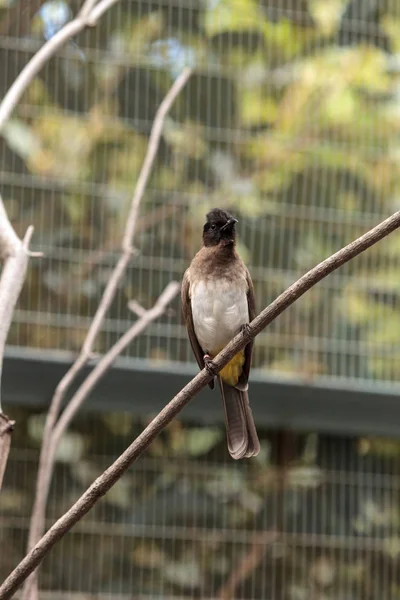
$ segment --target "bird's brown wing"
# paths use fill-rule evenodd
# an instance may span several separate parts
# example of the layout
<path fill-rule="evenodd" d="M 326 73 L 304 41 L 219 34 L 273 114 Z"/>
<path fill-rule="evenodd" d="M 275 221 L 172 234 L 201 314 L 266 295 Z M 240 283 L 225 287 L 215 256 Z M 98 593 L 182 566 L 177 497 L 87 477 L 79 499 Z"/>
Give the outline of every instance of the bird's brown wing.
<path fill-rule="evenodd" d="M 242 373 L 239 380 L 240 385 L 240 389 L 246 388 L 249 376 L 251 365 L 254 342 L 253 341 L 249 342 L 245 348 L 245 361 L 243 367 Z M 246 268 L 246 276 L 248 287 L 247 298 L 248 302 L 249 318 L 250 323 L 254 319 L 256 315 L 255 306 L 255 296 L 253 283 L 250 274 Z"/>
<path fill-rule="evenodd" d="M 204 361 L 203 352 L 198 341 L 195 333 L 192 313 L 190 296 L 189 295 L 189 279 L 186 271 L 184 275 L 181 287 L 181 300 L 182 310 L 191 346 L 200 369 L 204 369 Z M 212 380 L 209 384 L 210 389 L 214 389 L 214 381 Z"/>

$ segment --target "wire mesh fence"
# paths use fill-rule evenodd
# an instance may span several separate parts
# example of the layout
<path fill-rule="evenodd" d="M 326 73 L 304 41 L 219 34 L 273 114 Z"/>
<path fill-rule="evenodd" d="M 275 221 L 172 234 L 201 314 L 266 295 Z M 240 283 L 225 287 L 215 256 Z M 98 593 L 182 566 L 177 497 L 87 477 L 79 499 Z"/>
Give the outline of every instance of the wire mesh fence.
<path fill-rule="evenodd" d="M 398 441 L 385 439 L 348 438 L 311 434 L 261 432 L 262 450 L 259 460 L 234 462 L 226 458 L 223 430 L 175 422 L 134 467 L 49 555 L 44 564 L 41 577 L 42 598 L 68 599 L 180 599 L 189 598 L 261 600 L 294 600 L 310 598 L 329 600 L 393 600 L 399 597 L 399 486 L 400 446 Z M 60 452 L 48 512 L 48 524 L 52 523 L 110 462 L 142 426 L 130 413 L 83 414 L 65 440 Z M 5 576 L 22 555 L 26 540 L 38 453 L 36 448 L 41 417 L 33 412 L 21 411 L 19 423 L 24 415 L 28 426 L 15 442 L 0 499 L 0 542 L 3 549 L 0 564 L 0 577 Z"/>
<path fill-rule="evenodd" d="M 205 211 L 216 204 L 231 210 L 239 219 L 240 251 L 254 278 L 259 310 L 297 276 L 389 214 L 398 206 L 398 88 L 396 56 L 400 27 L 399 2 L 264 0 L 173 1 L 123 0 L 105 15 L 97 28 L 80 34 L 76 40 L 86 59 L 70 43 L 51 60 L 30 87 L 1 137 L 0 168 L 2 192 L 15 225 L 21 233 L 29 222 L 35 224 L 34 248 L 45 252 L 45 258 L 32 264 L 9 342 L 20 347 L 78 350 L 118 251 L 124 220 L 146 147 L 154 115 L 165 92 L 185 63 L 196 69 L 169 116 L 151 180 L 143 202 L 136 243 L 142 254 L 134 260 L 100 337 L 97 350 L 104 351 L 125 330 L 132 317 L 125 305 L 133 296 L 148 307 L 171 277 L 179 278 L 199 244 Z M 400 358 L 398 296 L 398 236 L 393 236 L 318 286 L 259 337 L 253 365 L 270 373 L 398 381 Z M 0 21 L 1 90 L 3 94 L 30 56 L 53 31 L 68 7 L 64 2 L 46 3 L 38 13 L 39 2 L 3 6 Z M 155 324 L 126 351 L 128 356 L 182 363 L 193 360 L 178 311 Z M 79 5 L 73 2 L 68 9 L 75 13 Z"/>
<path fill-rule="evenodd" d="M 130 199 L 144 156 L 154 116 L 165 93 L 184 65 L 193 66 L 194 72 L 167 119 L 152 176 L 141 207 L 135 243 L 141 254 L 134 259 L 103 327 L 96 350 L 103 353 L 126 330 L 133 318 L 126 305 L 132 297 L 149 307 L 171 278 L 179 279 L 199 245 L 205 213 L 214 206 L 226 208 L 239 217 L 239 251 L 252 273 L 259 310 L 306 270 L 399 208 L 399 166 L 398 53 L 400 34 L 400 2 L 367 0 L 122 0 L 93 28 L 75 39 L 85 58 L 71 43 L 57 53 L 31 85 L 0 137 L 0 189 L 13 224 L 21 235 L 29 224 L 35 224 L 34 249 L 44 251 L 44 259 L 32 262 L 9 338 L 10 345 L 25 348 L 78 351 L 117 256 Z M 261 458 L 246 464 L 227 462 L 224 435 L 219 427 L 183 426 L 177 421 L 151 446 L 149 452 L 49 556 L 40 575 L 43 599 L 184 599 L 189 598 L 267 600 L 395 600 L 400 597 L 399 562 L 399 443 L 393 440 L 329 437 L 325 435 L 261 432 Z M 254 368 L 310 380 L 318 376 L 397 383 L 400 374 L 399 237 L 395 234 L 319 284 L 257 338 Z M 82 415 L 61 446 L 48 514 L 50 524 L 140 430 L 141 424 L 130 414 Z M 43 417 L 21 410 L 0 502 L 0 577 L 14 568 L 25 547 Z M 64 2 L 47 3 L 5 0 L 0 7 L 0 96 L 34 53 L 54 32 L 55 22 L 69 11 Z M 194 362 L 176 303 L 176 313 L 165 315 L 127 349 L 126 356 L 178 364 Z M 76 14 L 80 3 L 70 2 L 69 9 Z"/>

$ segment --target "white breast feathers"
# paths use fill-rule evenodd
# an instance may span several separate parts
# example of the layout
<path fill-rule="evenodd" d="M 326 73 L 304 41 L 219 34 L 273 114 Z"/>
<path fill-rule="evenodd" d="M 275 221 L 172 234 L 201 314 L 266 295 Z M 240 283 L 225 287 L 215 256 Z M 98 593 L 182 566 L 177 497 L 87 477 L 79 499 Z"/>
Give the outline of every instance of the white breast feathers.
<path fill-rule="evenodd" d="M 215 356 L 240 330 L 241 326 L 249 321 L 246 281 L 233 281 L 225 278 L 218 281 L 213 280 L 201 281 L 190 286 L 191 305 L 195 332 L 200 345 L 203 351 Z"/>

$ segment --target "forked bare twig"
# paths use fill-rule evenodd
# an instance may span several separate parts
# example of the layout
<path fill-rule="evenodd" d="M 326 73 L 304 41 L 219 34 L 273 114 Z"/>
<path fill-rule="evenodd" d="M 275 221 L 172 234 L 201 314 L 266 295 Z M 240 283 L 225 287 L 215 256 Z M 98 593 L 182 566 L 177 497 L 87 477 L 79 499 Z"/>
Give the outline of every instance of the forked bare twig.
<path fill-rule="evenodd" d="M 88 376 L 89 386 L 83 384 L 71 400 L 61 419 L 57 424 L 58 418 L 62 404 L 71 386 L 92 355 L 94 344 L 133 254 L 137 251 L 132 247 L 137 226 L 140 204 L 152 169 L 159 145 L 165 119 L 173 103 L 191 75 L 191 69 L 185 68 L 168 91 L 156 114 L 150 136 L 148 148 L 132 199 L 130 208 L 122 238 L 120 257 L 107 284 L 79 355 L 57 386 L 47 414 L 39 462 L 35 499 L 31 518 L 28 542 L 28 550 L 34 546 L 44 532 L 45 514 L 57 446 L 63 433 L 91 390 L 103 374 L 98 365 L 107 365 L 108 370 L 115 358 L 110 361 L 105 357 Z M 34 588 L 37 588 L 36 578 L 31 577 L 24 588 L 23 600 L 36 600 L 37 594 Z M 115 350 L 111 349 L 108 354 L 110 358 Z M 126 333 L 121 340 L 125 339 Z"/>

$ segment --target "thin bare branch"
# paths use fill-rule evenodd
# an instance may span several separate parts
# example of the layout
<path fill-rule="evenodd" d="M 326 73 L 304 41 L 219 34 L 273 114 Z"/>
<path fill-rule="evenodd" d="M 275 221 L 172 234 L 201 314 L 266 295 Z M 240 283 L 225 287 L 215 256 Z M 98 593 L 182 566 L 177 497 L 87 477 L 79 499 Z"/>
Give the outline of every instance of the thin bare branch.
<path fill-rule="evenodd" d="M 125 272 L 133 252 L 137 252 L 132 247 L 134 236 L 135 236 L 140 204 L 150 175 L 159 146 L 165 119 L 175 100 L 187 82 L 192 72 L 190 68 L 185 68 L 171 87 L 157 111 L 153 124 L 146 154 L 133 195 L 122 241 L 122 255 L 107 285 L 83 346 L 82 352 L 88 355 L 91 351 L 95 340 L 114 297 L 119 284 Z"/>
<path fill-rule="evenodd" d="M 128 221 L 123 240 L 123 247 L 126 252 L 131 248 L 132 240 L 136 230 L 139 205 L 148 181 L 159 145 L 165 118 L 169 112 L 174 101 L 187 82 L 192 72 L 191 68 L 184 68 L 181 73 L 177 78 L 162 102 L 157 112 L 152 128 L 146 155 L 144 161 L 136 186 L 132 202 L 131 212 Z"/>
<path fill-rule="evenodd" d="M 45 513 L 52 473 L 54 458 L 51 453 L 56 450 L 56 444 L 51 444 L 51 439 L 62 404 L 72 384 L 85 366 L 92 355 L 95 341 L 100 331 L 106 315 L 114 299 L 119 286 L 133 255 L 137 252 L 132 246 L 138 218 L 140 205 L 159 145 L 165 119 L 173 103 L 188 80 L 191 74 L 191 69 L 184 69 L 178 77 L 166 95 L 157 112 L 153 124 L 147 151 L 132 199 L 121 246 L 121 255 L 109 279 L 79 355 L 57 386 L 47 414 L 38 470 L 35 499 L 31 519 L 28 540 L 28 549 L 32 548 L 44 531 Z M 23 600 L 33 600 L 37 596 L 25 586 Z M 64 417 L 62 427 L 67 427 L 69 421 Z M 58 440 L 62 429 L 58 428 Z M 30 577 L 29 588 L 34 581 Z M 78 402 L 83 402 L 85 397 Z"/>
<path fill-rule="evenodd" d="M 170 401 L 123 453 L 88 489 L 77 501 L 48 531 L 8 577 L 0 588 L 0 600 L 8 600 L 41 562 L 51 549 L 96 503 L 116 482 L 147 448 L 153 440 L 191 400 L 208 384 L 212 377 L 207 370 L 203 369 Z M 216 371 L 220 371 L 249 341 L 257 335 L 317 283 L 330 274 L 400 227 L 400 210 L 365 234 L 317 265 L 294 283 L 256 317 L 251 323 L 246 334 L 239 333 L 213 360 Z"/>

